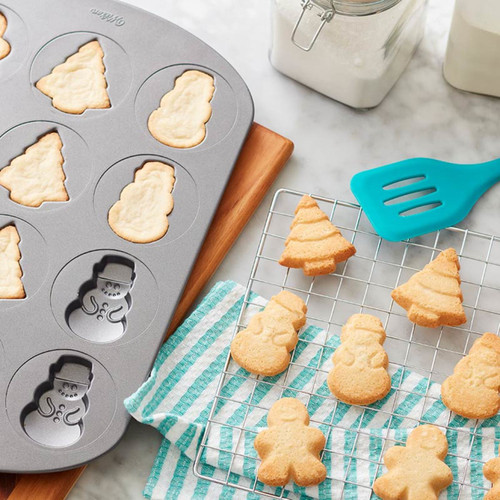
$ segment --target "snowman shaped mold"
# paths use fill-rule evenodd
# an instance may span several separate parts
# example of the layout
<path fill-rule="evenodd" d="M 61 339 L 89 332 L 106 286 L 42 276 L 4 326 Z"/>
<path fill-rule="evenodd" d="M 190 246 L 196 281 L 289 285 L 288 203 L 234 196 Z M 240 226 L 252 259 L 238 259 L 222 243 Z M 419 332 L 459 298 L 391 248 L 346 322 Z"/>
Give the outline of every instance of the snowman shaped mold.
<path fill-rule="evenodd" d="M 90 389 L 92 374 L 90 366 L 79 361 L 71 359 L 72 360 L 61 360 L 57 365 L 48 381 L 40 385 L 36 392 L 35 401 L 26 407 L 24 413 L 23 426 L 26 433 L 33 440 L 43 445 L 55 447 L 67 447 L 77 442 L 81 437 L 83 430 L 83 419 L 88 410 L 88 402 L 87 393 Z"/>
<path fill-rule="evenodd" d="M 130 293 L 135 277 L 134 264 L 126 259 L 112 259 L 106 256 L 97 268 L 102 270 L 95 272 L 95 278 L 82 289 L 78 300 L 69 305 L 67 312 L 67 321 L 70 328 L 75 334 L 90 341 L 102 343 L 117 341 L 124 334 L 127 325 L 126 316 L 131 307 L 131 298 Z"/>

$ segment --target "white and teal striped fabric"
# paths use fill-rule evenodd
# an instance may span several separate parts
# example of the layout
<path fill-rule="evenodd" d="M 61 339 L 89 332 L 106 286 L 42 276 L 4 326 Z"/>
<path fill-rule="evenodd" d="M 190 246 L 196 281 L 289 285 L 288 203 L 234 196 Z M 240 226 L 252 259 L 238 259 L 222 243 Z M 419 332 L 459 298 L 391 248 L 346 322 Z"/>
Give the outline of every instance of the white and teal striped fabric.
<path fill-rule="evenodd" d="M 255 498 L 260 496 L 197 478 L 193 472 L 193 464 L 206 424 L 246 290 L 235 282 L 217 283 L 198 307 L 161 348 L 149 378 L 124 404 L 135 419 L 158 429 L 164 437 L 144 492 L 145 497 L 154 499 Z M 342 479 L 347 475 L 347 482 L 328 480 L 315 487 L 305 489 L 291 486 L 283 492 L 284 497 L 366 499 L 371 497 L 370 485 L 378 471 L 376 462 L 384 445 L 386 435 L 395 440 L 404 441 L 415 422 L 407 417 L 419 418 L 422 413 L 424 421 L 446 425 L 449 413 L 439 400 L 423 398 L 427 390 L 439 396 L 440 386 L 415 373 L 402 369 L 392 371 L 393 388 L 387 397 L 362 414 L 359 408 L 340 403 L 334 414 L 331 398 L 319 397 L 330 395 L 325 380 L 331 365 L 331 356 L 339 341 L 338 335 L 330 335 L 327 341 L 330 351 L 321 353 L 319 343 L 299 342 L 293 359 L 302 366 L 289 370 L 284 396 L 305 397 L 303 391 L 313 391 L 308 407 L 312 420 L 319 422 L 331 422 L 335 427 L 329 436 L 324 461 L 330 477 Z M 253 485 L 258 464 L 253 446 L 254 433 L 265 426 L 266 412 L 259 408 L 268 408 L 283 394 L 274 384 L 260 384 L 252 391 L 254 384 L 246 379 L 242 368 L 234 367 L 234 376 L 228 377 L 221 393 L 228 400 L 219 400 L 215 419 L 228 425 L 214 425 L 209 434 L 208 445 L 201 457 L 203 475 L 224 481 L 230 468 L 230 482 L 248 487 Z M 471 498 L 482 499 L 484 492 L 480 489 L 489 487 L 482 474 L 482 462 L 497 455 L 495 440 L 500 438 L 499 417 L 485 421 L 474 438 L 473 423 L 456 415 L 451 421 L 447 435 L 449 446 L 448 462 L 456 482 L 441 494 L 443 499 Z M 301 333 L 301 338 L 312 340 L 326 334 L 318 328 L 311 326 Z M 314 377 L 319 360 L 325 379 Z M 243 423 L 246 415 L 245 431 L 240 440 L 237 427 Z M 284 374 L 266 380 L 270 382 L 284 383 Z M 230 459 L 235 448 L 247 458 Z M 251 301 L 265 305 L 265 299 L 253 296 Z M 470 455 L 473 459 L 468 467 L 463 457 Z M 251 397 L 251 407 L 233 401 L 248 402 Z M 327 425 L 319 427 L 327 434 Z M 460 482 L 465 484 L 460 493 Z"/>

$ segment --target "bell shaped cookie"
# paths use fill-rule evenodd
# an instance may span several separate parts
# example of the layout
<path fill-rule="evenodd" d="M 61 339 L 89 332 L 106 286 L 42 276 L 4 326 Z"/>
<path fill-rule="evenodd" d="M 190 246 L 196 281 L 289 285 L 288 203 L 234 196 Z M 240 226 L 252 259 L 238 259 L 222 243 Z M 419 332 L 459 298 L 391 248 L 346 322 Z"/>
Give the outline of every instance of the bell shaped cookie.
<path fill-rule="evenodd" d="M 491 490 L 486 493 L 483 500 L 500 500 L 500 457 L 497 457 L 490 460 L 484 465 L 483 469 L 483 473 L 485 478 L 493 484 Z M 499 448 L 499 455 L 500 453 L 500 446 Z"/>
<path fill-rule="evenodd" d="M 391 388 L 391 379 L 387 371 L 388 365 L 388 356 L 382 346 L 386 337 L 381 321 L 377 317 L 367 314 L 357 314 L 350 317 L 342 329 L 341 344 L 336 350 L 333 356 L 334 367 L 330 372 L 327 380 L 330 391 L 340 400 L 350 405 L 368 405 L 385 397 Z"/>
<path fill-rule="evenodd" d="M 500 338 L 492 333 L 486 333 L 475 341 L 468 355 L 458 362 L 452 375 L 445 380 L 441 387 L 441 396 L 444 404 L 451 410 L 464 417 L 472 419 L 484 419 L 496 416 L 500 408 Z"/>
<path fill-rule="evenodd" d="M 21 269 L 20 262 L 21 256 L 19 248 L 20 237 L 16 228 L 13 224 L 0 229 L 0 299 L 20 299 L 25 298 L 25 290 L 21 278 L 23 274 Z"/>
<path fill-rule="evenodd" d="M 40 138 L 37 142 L 26 149 L 25 153 L 17 157 L 7 166 L 0 170 L 0 184 L 10 191 L 10 198 L 17 203 L 30 207 L 37 207 L 46 202 L 60 202 L 69 200 L 65 185 L 66 177 L 62 166 L 64 161 L 61 151 L 63 145 L 58 132 L 51 132 Z"/>
<path fill-rule="evenodd" d="M 172 193 L 175 181 L 174 167 L 161 162 L 147 162 L 135 172 L 134 181 L 123 189 L 119 200 L 111 208 L 108 214 L 108 222 L 113 231 L 122 238 L 135 243 L 150 243 L 163 237 L 167 232 L 169 225 L 167 216 L 172 212 L 174 204 Z"/>
<path fill-rule="evenodd" d="M 309 417 L 306 407 L 298 400 L 294 398 L 282 398 L 272 405 L 267 418 L 268 428 L 260 432 L 254 440 L 254 446 L 262 462 L 258 470 L 258 479 L 269 486 L 284 486 L 292 479 L 298 486 L 311 486 L 322 482 L 326 477 L 326 469 L 320 458 L 320 454 L 325 445 L 325 438 L 322 432 L 317 428 L 309 427 Z"/>
<path fill-rule="evenodd" d="M 290 353 L 295 347 L 298 341 L 297 331 L 305 324 L 307 307 L 301 298 L 287 291 L 283 291 L 272 297 L 263 311 L 256 314 L 252 317 L 246 329 L 241 331 L 236 335 L 231 344 L 231 354 L 233 358 L 241 367 L 254 374 L 268 376 L 276 375 L 284 371 L 290 363 Z"/>
<path fill-rule="evenodd" d="M 422 425 L 413 430 L 408 437 L 406 446 L 394 446 L 387 451 L 384 457 L 384 463 L 389 471 L 374 481 L 373 491 L 383 500 L 438 500 L 440 492 L 452 483 L 453 477 L 451 470 L 444 462 L 448 449 L 448 445 L 445 435 L 436 427 L 432 425 Z"/>
<path fill-rule="evenodd" d="M 328 274 L 335 271 L 338 263 L 346 260 L 357 252 L 355 247 L 343 237 L 339 229 L 331 223 L 328 217 L 319 207 L 315 200 L 309 196 L 304 195 L 297 206 L 295 212 L 295 216 L 290 228 L 291 232 L 285 242 L 285 248 L 279 260 L 280 264 L 286 267 L 297 268 L 302 268 L 305 275 L 310 276 Z"/>
<path fill-rule="evenodd" d="M 177 148 L 188 148 L 196 146 L 204 140 L 206 133 L 205 125 L 211 117 L 212 109 L 210 102 L 213 96 L 215 89 L 213 77 L 203 72 L 195 70 L 188 70 L 176 79 L 174 88 L 162 97 L 160 107 L 152 112 L 148 121 L 148 128 L 153 137 L 165 145 Z"/>
<path fill-rule="evenodd" d="M 53 106 L 63 112 L 74 114 L 80 114 L 89 109 L 105 109 L 111 106 L 107 90 L 107 82 L 105 76 L 105 67 L 103 61 L 104 54 L 99 42 L 95 40 L 84 45 L 74 54 L 67 58 L 65 62 L 55 67 L 50 74 L 41 78 L 36 84 L 37 89 L 52 99 Z"/>
<path fill-rule="evenodd" d="M 7 21 L 4 15 L 0 12 L 0 60 L 4 58 L 10 53 L 11 49 L 10 45 L 4 38 L 3 40 L 3 36 L 7 28 Z"/>
<path fill-rule="evenodd" d="M 453 247 L 441 252 L 441 253 L 421 271 L 413 275 L 408 282 L 393 290 L 391 295 L 395 302 L 406 310 L 409 320 L 423 327 L 435 328 L 441 326 L 457 326 L 466 322 L 466 317 L 462 304 L 463 298 L 460 286 L 461 281 L 459 274 L 460 267 L 457 255 Z"/>

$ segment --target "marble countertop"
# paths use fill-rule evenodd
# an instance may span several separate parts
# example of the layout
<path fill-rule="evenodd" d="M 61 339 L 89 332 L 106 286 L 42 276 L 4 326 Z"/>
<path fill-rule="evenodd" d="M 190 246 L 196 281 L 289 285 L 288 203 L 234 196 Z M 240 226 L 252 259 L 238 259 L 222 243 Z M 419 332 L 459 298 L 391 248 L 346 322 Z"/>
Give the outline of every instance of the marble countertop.
<path fill-rule="evenodd" d="M 499 155 L 500 120 L 500 100 L 461 92 L 449 86 L 442 77 L 442 65 L 454 0 L 430 0 L 426 36 L 404 74 L 381 105 L 371 111 L 356 111 L 320 95 L 276 72 L 268 61 L 270 30 L 270 0 L 246 2 L 239 0 L 192 0 L 185 2 L 170 0 L 129 0 L 129 2 L 164 17 L 190 31 L 212 46 L 231 62 L 246 81 L 254 97 L 256 111 L 255 120 L 291 139 L 295 144 L 294 155 L 211 282 L 228 279 L 246 283 L 262 226 L 274 191 L 282 186 L 349 201 L 355 201 L 349 189 L 349 180 L 355 172 L 414 156 L 424 156 L 459 162 L 477 162 L 491 160 Z M 112 498 L 139 499 L 160 443 L 160 434 L 151 428 L 132 422 L 123 440 L 113 451 L 91 463 L 69 496 L 70 500 L 82 500 Z M 490 190 L 461 226 L 483 232 L 499 234 L 498 219 L 500 212 L 500 185 Z"/>

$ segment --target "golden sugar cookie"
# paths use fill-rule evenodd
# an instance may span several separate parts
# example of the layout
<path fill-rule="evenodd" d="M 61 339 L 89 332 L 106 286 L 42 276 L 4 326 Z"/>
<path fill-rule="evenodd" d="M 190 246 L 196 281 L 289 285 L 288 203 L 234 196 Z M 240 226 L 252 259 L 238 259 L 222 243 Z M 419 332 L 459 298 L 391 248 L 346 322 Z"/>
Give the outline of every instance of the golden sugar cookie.
<path fill-rule="evenodd" d="M 231 344 L 231 355 L 238 364 L 249 372 L 260 375 L 271 376 L 281 373 L 287 368 L 290 362 L 290 353 L 295 347 L 298 341 L 297 331 L 305 324 L 307 307 L 301 298 L 287 291 L 283 291 L 271 298 L 264 310 L 256 314 L 251 318 L 247 328 L 236 335 Z"/>
<path fill-rule="evenodd" d="M 26 296 L 23 284 L 21 280 L 23 273 L 19 262 L 21 258 L 19 247 L 20 238 L 17 230 L 13 224 L 0 229 L 0 299 L 21 299 Z"/>
<path fill-rule="evenodd" d="M 65 185 L 66 177 L 62 166 L 64 161 L 61 151 L 63 145 L 58 132 L 52 132 L 43 136 L 34 144 L 27 148 L 23 154 L 13 159 L 10 164 L 0 170 L 0 184 L 10 191 L 10 198 L 17 203 L 30 207 L 38 207 L 45 202 L 60 202 L 69 200 Z"/>
<path fill-rule="evenodd" d="M 367 314 L 356 314 L 351 316 L 342 329 L 341 344 L 336 350 L 333 356 L 334 367 L 330 372 L 327 380 L 330 391 L 340 400 L 350 405 L 368 405 L 385 397 L 391 389 L 391 379 L 387 371 L 388 363 L 388 356 L 382 346 L 386 337 L 381 321 L 377 317 Z"/>
<path fill-rule="evenodd" d="M 156 161 L 146 162 L 146 163 L 135 172 L 134 181 L 126 186 L 121 192 L 119 200 L 111 208 L 108 214 L 108 222 L 113 231 L 122 238 L 135 243 L 149 243 L 164 237 L 169 227 L 168 215 L 172 212 L 174 204 L 172 193 L 175 181 L 174 168 L 164 163 Z"/>
<path fill-rule="evenodd" d="M 298 486 L 311 486 L 322 482 L 326 477 L 326 468 L 320 458 L 320 454 L 325 445 L 325 437 L 319 429 L 309 426 L 309 417 L 307 409 L 299 400 L 292 398 L 282 398 L 272 405 L 267 418 L 268 428 L 260 432 L 254 440 L 254 446 L 262 462 L 258 470 L 258 479 L 269 486 L 284 486 L 292 479 Z"/>
<path fill-rule="evenodd" d="M 444 462 L 448 449 L 448 444 L 445 435 L 436 427 L 432 425 L 422 425 L 413 430 L 409 435 L 405 446 L 394 446 L 387 451 L 384 457 L 384 463 L 389 471 L 374 481 L 373 491 L 383 500 L 437 500 L 440 492 L 452 483 L 453 477 L 451 470 Z"/>
<path fill-rule="evenodd" d="M 466 322 L 466 317 L 462 304 L 463 298 L 460 286 L 461 282 L 459 272 L 460 267 L 457 255 L 453 247 L 441 252 L 441 253 L 422 270 L 413 275 L 408 282 L 393 290 L 391 295 L 395 302 L 407 310 L 408 319 L 420 326 L 434 328 L 441 326 L 457 326 Z"/>
<path fill-rule="evenodd" d="M 339 229 L 331 223 L 328 217 L 319 207 L 315 200 L 309 196 L 304 195 L 295 209 L 295 217 L 290 227 L 291 231 L 285 243 L 285 248 L 279 260 L 280 264 L 286 267 L 297 268 L 302 268 L 305 275 L 311 276 L 327 274 L 335 271 L 338 263 L 346 260 L 357 252 L 355 247 L 343 237 Z"/>
<path fill-rule="evenodd" d="M 500 457 L 496 457 L 488 461 L 483 467 L 483 473 L 485 478 L 493 484 L 491 490 L 486 493 L 483 500 L 500 500 Z M 500 453 L 500 446 L 499 448 L 499 455 Z"/>
<path fill-rule="evenodd" d="M 148 120 L 148 128 L 153 137 L 165 145 L 178 148 L 188 148 L 196 146 L 204 140 L 206 133 L 205 125 L 211 117 L 212 109 L 210 102 L 215 90 L 213 77 L 203 72 L 195 70 L 188 70 L 175 80 L 174 88 L 162 97 L 160 107 L 152 112 Z"/>
<path fill-rule="evenodd" d="M 7 21 L 4 15 L 0 12 L 0 60 L 4 58 L 10 53 L 11 49 L 10 45 L 6 40 L 2 38 L 7 28 Z"/>
<path fill-rule="evenodd" d="M 105 76 L 105 67 L 103 61 L 104 54 L 99 42 L 95 40 L 80 47 L 76 53 L 67 58 L 65 62 L 55 67 L 49 75 L 43 77 L 36 83 L 36 87 L 43 93 L 52 98 L 52 105 L 61 111 L 73 114 L 81 114 L 87 109 L 103 109 L 111 106 L 107 90 L 107 82 Z"/>
<path fill-rule="evenodd" d="M 458 362 L 452 375 L 445 380 L 441 387 L 441 395 L 443 402 L 449 409 L 462 416 L 473 419 L 485 419 L 495 416 L 500 408 L 500 338 L 492 333 L 486 333 L 475 341 L 468 355 Z"/>

